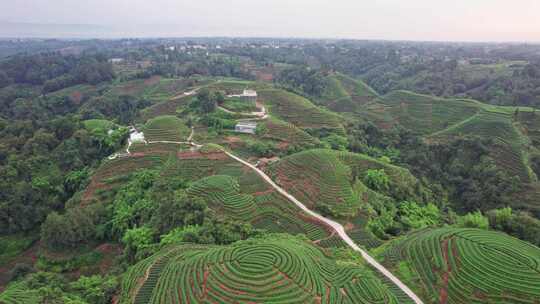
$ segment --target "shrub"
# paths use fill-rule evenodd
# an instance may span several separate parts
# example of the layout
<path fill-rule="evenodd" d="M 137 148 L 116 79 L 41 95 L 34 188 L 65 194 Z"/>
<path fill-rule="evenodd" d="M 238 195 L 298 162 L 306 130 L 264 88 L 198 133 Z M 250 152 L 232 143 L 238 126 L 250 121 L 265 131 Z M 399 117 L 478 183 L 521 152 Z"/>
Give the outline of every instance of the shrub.
<path fill-rule="evenodd" d="M 458 218 L 457 225 L 457 227 L 466 228 L 477 228 L 487 230 L 489 226 L 489 221 L 487 217 L 483 216 L 481 212 L 477 210 L 477 212 L 467 214 Z"/>
<path fill-rule="evenodd" d="M 372 189 L 376 191 L 384 191 L 389 189 L 389 183 L 390 181 L 388 176 L 385 172 L 384 169 L 370 169 L 368 170 L 367 170 L 363 180 L 366 185 Z"/>

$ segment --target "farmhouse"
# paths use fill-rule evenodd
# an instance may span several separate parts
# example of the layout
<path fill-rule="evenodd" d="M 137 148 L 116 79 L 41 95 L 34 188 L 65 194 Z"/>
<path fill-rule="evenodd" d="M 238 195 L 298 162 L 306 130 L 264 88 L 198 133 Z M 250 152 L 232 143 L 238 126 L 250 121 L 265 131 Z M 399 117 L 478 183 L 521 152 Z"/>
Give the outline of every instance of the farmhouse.
<path fill-rule="evenodd" d="M 255 134 L 256 126 L 257 128 L 257 123 L 255 122 L 251 122 L 248 121 L 244 122 L 240 122 L 236 124 L 235 128 L 235 132 L 242 133 Z"/>
<path fill-rule="evenodd" d="M 144 133 L 142 132 L 137 131 L 134 127 L 130 127 L 130 139 L 129 137 L 130 142 L 135 143 L 141 142 L 145 142 L 145 140 Z"/>
<path fill-rule="evenodd" d="M 113 58 L 109 59 L 109 62 L 114 64 L 118 64 L 124 62 L 124 59 L 122 58 Z"/>
<path fill-rule="evenodd" d="M 244 100 L 255 103 L 257 99 L 257 92 L 254 90 L 244 90 L 242 95 L 240 97 Z"/>
<path fill-rule="evenodd" d="M 242 94 L 230 95 L 226 96 L 229 97 L 236 97 L 247 102 L 255 104 L 257 100 L 257 92 L 254 90 L 245 89 Z"/>

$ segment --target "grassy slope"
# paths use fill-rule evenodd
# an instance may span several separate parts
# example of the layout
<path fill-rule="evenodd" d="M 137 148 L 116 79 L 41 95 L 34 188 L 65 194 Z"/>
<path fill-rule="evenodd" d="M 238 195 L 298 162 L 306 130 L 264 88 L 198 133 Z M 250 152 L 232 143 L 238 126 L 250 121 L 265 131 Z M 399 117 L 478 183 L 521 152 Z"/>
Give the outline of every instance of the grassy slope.
<path fill-rule="evenodd" d="M 231 303 L 399 303 L 391 291 L 368 270 L 362 266 L 362 262 L 357 258 L 336 261 L 334 256 L 315 247 L 300 238 L 283 235 L 275 235 L 264 238 L 238 242 L 228 246 L 180 245 L 168 247 L 131 268 L 124 279 L 120 303 L 197 303 L 208 302 Z M 149 279 L 144 280 L 145 273 L 150 273 Z"/>
<path fill-rule="evenodd" d="M 103 119 L 88 119 L 90 120 L 85 120 L 83 123 L 85 128 L 91 131 L 97 129 L 102 129 L 107 130 L 112 129 L 117 125 L 111 121 Z"/>
<path fill-rule="evenodd" d="M 384 246 L 377 251 L 382 251 L 379 256 L 385 265 L 407 283 L 420 289 L 419 294 L 428 303 L 532 303 L 540 297 L 540 248 L 501 233 L 472 229 L 442 228 L 418 231 Z"/>

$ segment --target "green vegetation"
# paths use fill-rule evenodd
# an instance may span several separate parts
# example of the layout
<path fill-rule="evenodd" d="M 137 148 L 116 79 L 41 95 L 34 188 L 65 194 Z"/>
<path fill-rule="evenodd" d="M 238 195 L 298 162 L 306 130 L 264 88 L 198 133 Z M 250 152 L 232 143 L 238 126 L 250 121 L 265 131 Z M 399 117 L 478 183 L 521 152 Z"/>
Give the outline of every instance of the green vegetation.
<path fill-rule="evenodd" d="M 147 122 L 142 130 L 144 133 L 146 141 L 186 141 L 189 136 L 191 131 L 183 120 L 180 119 L 175 116 L 165 115 L 167 116 L 159 116 L 151 119 Z"/>
<path fill-rule="evenodd" d="M 253 112 L 257 110 L 257 107 L 252 103 L 247 102 L 238 98 L 232 97 L 231 98 L 227 98 L 222 102 L 221 106 L 231 111 L 236 112 L 242 112 L 246 113 Z"/>
<path fill-rule="evenodd" d="M 410 299 L 397 285 L 373 270 L 330 227 L 296 206 L 253 170 L 225 154 L 228 150 L 267 173 L 275 182 L 314 211 L 341 224 L 352 240 L 378 258 L 426 303 L 536 303 L 540 297 L 539 275 L 540 215 L 540 139 L 539 82 L 538 45 L 447 44 L 403 42 L 270 40 L 193 38 L 189 40 L 101 40 L 83 41 L 41 40 L 0 40 L 0 297 L 0 303 L 33 304 L 56 303 L 84 304 L 129 303 L 410 303 Z M 250 114 L 256 106 L 225 96 L 238 94 L 252 88 L 269 114 L 263 118 Z M 257 119 L 257 134 L 240 134 L 233 131 L 239 119 Z M 130 125 L 145 133 L 146 143 L 126 145 Z M 186 142 L 193 130 L 193 145 L 170 142 Z"/>
<path fill-rule="evenodd" d="M 412 282 L 418 280 L 422 283 L 415 285 L 422 288 L 421 296 L 428 303 L 470 303 L 474 302 L 517 303 L 533 303 L 540 295 L 540 278 L 539 269 L 540 249 L 531 245 L 500 233 L 471 229 L 442 228 L 433 230 L 426 229 L 412 233 L 406 237 L 391 243 L 381 256 L 385 264 L 393 269 L 399 277 L 403 277 Z M 406 268 L 398 265 L 404 260 Z"/>
<path fill-rule="evenodd" d="M 201 302 L 212 301 L 226 303 L 275 303 L 318 303 L 319 299 L 325 299 L 329 303 L 398 303 L 392 292 L 368 270 L 364 268 L 360 260 L 336 260 L 302 239 L 283 235 L 274 235 L 259 239 L 253 239 L 236 243 L 230 246 L 204 246 L 187 244 L 168 247 L 131 268 L 124 279 L 120 303 L 166 303 Z"/>
<path fill-rule="evenodd" d="M 0 249 L 0 265 L 5 264 L 20 254 L 27 249 L 36 241 L 36 237 L 32 235 L 14 234 L 0 237 L 0 243 L 3 245 Z"/>
<path fill-rule="evenodd" d="M 269 112 L 273 115 L 304 130 L 324 128 L 342 130 L 341 120 L 339 116 L 333 113 L 313 105 L 310 101 L 300 96 L 280 90 L 273 89 L 271 90 L 264 90 L 258 91 L 259 99 L 267 107 Z"/>
<path fill-rule="evenodd" d="M 118 284 L 117 280 L 113 277 L 89 276 L 91 277 L 82 276 L 77 280 L 71 283 L 66 282 L 60 275 L 46 272 L 37 272 L 39 273 L 30 274 L 26 279 L 10 284 L 6 290 L 0 296 L 0 302 L 8 304 L 52 303 L 102 304 L 110 303 L 117 288 Z"/>
<path fill-rule="evenodd" d="M 88 119 L 90 120 L 83 121 L 84 127 L 90 131 L 93 131 L 97 129 L 101 129 L 108 130 L 114 129 L 116 126 L 114 123 L 108 120 L 100 119 Z"/>

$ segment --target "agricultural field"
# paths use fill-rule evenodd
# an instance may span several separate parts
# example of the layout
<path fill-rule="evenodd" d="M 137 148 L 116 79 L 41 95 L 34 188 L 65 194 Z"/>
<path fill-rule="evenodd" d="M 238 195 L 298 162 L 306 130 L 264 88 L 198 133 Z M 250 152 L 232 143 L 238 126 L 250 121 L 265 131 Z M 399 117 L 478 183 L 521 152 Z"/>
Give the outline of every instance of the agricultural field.
<path fill-rule="evenodd" d="M 330 150 L 308 150 L 284 158 L 269 168 L 270 173 L 276 182 L 312 209 L 316 209 L 322 205 L 328 205 L 339 217 L 348 218 L 353 218 L 359 215 L 363 206 L 370 201 L 387 200 L 394 198 L 414 197 L 413 189 L 418 182 L 406 169 L 386 164 L 364 155 Z M 361 181 L 368 169 L 383 169 L 390 179 L 392 186 L 387 190 L 379 192 L 365 186 Z"/>
<path fill-rule="evenodd" d="M 334 129 L 343 132 L 343 128 L 340 116 L 327 110 L 316 106 L 308 100 L 298 95 L 277 89 L 258 90 L 259 100 L 266 106 L 271 115 L 275 116 L 302 129 L 322 129 L 320 128 Z"/>
<path fill-rule="evenodd" d="M 394 124 L 398 124 L 411 131 L 426 138 L 429 142 L 446 141 L 465 136 L 477 136 L 492 140 L 491 153 L 498 165 L 512 176 L 519 176 L 523 182 L 536 181 L 535 177 L 528 165 L 528 157 L 527 153 L 530 143 L 534 141 L 538 127 L 535 121 L 530 118 L 534 115 L 531 108 L 523 108 L 496 106 L 488 105 L 474 100 L 458 99 L 446 99 L 403 91 L 394 91 L 380 98 L 365 107 L 366 113 L 362 116 L 384 128 Z"/>
<path fill-rule="evenodd" d="M 153 118 L 146 122 L 146 123 L 142 129 L 144 133 L 146 141 L 174 141 L 178 142 L 182 141 L 186 141 L 189 136 L 192 130 L 186 125 L 184 121 L 175 116 L 169 115 L 164 115 Z"/>
<path fill-rule="evenodd" d="M 310 135 L 306 132 L 300 129 L 292 124 L 284 122 L 277 119 L 271 118 L 265 122 L 261 123 L 260 130 L 262 130 L 260 136 L 266 139 L 276 140 L 287 144 L 288 145 L 295 145 L 304 146 L 315 145 L 320 144 L 320 141 L 316 138 Z"/>
<path fill-rule="evenodd" d="M 150 78 L 134 80 L 116 83 L 104 94 L 109 97 L 126 95 L 148 100 L 154 102 L 161 102 L 174 98 L 193 87 L 198 85 L 202 85 L 206 83 L 205 79 L 191 78 L 163 78 L 159 76 L 154 76 Z"/>
<path fill-rule="evenodd" d="M 210 83 L 204 86 L 211 90 L 221 91 L 228 95 L 231 94 L 238 94 L 242 93 L 244 89 L 250 89 L 257 90 L 266 89 L 271 86 L 267 84 L 250 81 L 234 79 L 219 79 Z"/>
<path fill-rule="evenodd" d="M 140 113 L 140 117 L 142 121 L 145 121 L 159 116 L 168 115 L 177 115 L 184 105 L 185 106 L 189 104 L 193 97 L 191 96 L 183 96 L 182 96 L 168 100 L 162 101 L 142 110 Z"/>
<path fill-rule="evenodd" d="M 186 244 L 168 247 L 130 268 L 123 282 L 120 303 L 306 303 L 398 303 L 396 296 L 362 264 L 361 259 L 336 260 L 330 252 L 324 252 L 302 239 L 284 235 L 275 235 L 260 239 L 254 239 L 243 241 L 227 246 L 211 246 Z"/>
<path fill-rule="evenodd" d="M 99 91 L 102 87 L 105 88 L 108 86 L 97 86 L 85 84 L 86 85 L 77 85 L 53 92 L 45 95 L 46 98 L 68 98 L 72 103 L 76 104 L 80 104 L 91 97 L 97 96 Z"/>
<path fill-rule="evenodd" d="M 117 126 L 114 122 L 108 120 L 100 119 L 90 119 L 83 121 L 83 123 L 85 128 L 91 131 L 98 129 L 108 130 L 113 129 Z"/>
<path fill-rule="evenodd" d="M 39 294 L 38 290 L 33 290 L 29 292 L 29 288 L 25 282 L 15 282 L 10 284 L 6 290 L 0 293 L 0 303 L 5 304 L 22 304 L 39 303 L 42 297 Z"/>
<path fill-rule="evenodd" d="M 336 73 L 329 75 L 326 79 L 326 87 L 321 97 L 316 97 L 315 100 L 317 103 L 325 106 L 331 110 L 340 113 L 355 113 L 362 110 L 361 106 L 377 98 L 378 94 L 370 87 L 362 81 L 340 73 Z"/>
<path fill-rule="evenodd" d="M 248 103 L 241 99 L 237 97 L 227 97 L 224 102 L 221 106 L 224 108 L 233 112 L 245 112 L 243 113 L 257 111 L 257 107 L 252 103 Z"/>
<path fill-rule="evenodd" d="M 540 297 L 540 249 L 530 244 L 511 237 L 506 234 L 475 229 L 439 228 L 441 229 L 421 230 L 385 245 L 379 256 L 383 263 L 409 285 L 418 287 L 420 296 L 428 303 L 536 303 Z"/>
<path fill-rule="evenodd" d="M 327 228 L 308 215 L 302 212 L 263 182 L 259 177 L 254 174 L 239 172 L 234 172 L 235 167 L 229 167 L 227 171 L 222 169 L 223 174 L 227 172 L 232 175 L 215 175 L 204 178 L 192 184 L 188 191 L 190 195 L 201 197 L 207 201 L 211 209 L 219 215 L 251 223 L 256 227 L 272 232 L 287 232 L 293 234 L 301 233 L 313 240 L 325 239 L 328 235 Z M 238 178 L 233 176 L 241 174 Z"/>
<path fill-rule="evenodd" d="M 114 191 L 123 185 L 129 178 L 130 174 L 138 170 L 147 169 L 160 169 L 167 159 L 168 152 L 160 152 L 144 154 L 146 153 L 135 154 L 131 157 L 121 158 L 105 161 L 94 173 L 87 188 L 83 192 L 80 200 L 83 205 L 95 202 L 108 202 L 113 199 Z"/>

